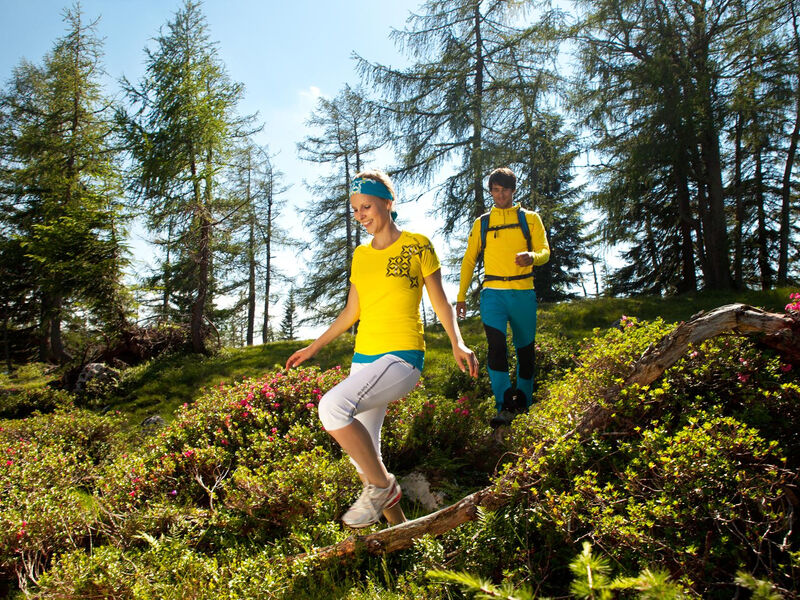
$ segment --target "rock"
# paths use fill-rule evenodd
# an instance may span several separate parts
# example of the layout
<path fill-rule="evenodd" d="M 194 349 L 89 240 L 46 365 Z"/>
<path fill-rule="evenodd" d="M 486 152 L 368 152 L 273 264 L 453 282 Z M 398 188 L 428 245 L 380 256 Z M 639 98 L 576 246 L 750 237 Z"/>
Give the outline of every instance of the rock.
<path fill-rule="evenodd" d="M 78 377 L 74 387 L 74 391 L 80 393 L 86 391 L 86 384 L 92 380 L 97 380 L 103 383 L 117 381 L 119 378 L 119 371 L 103 363 L 87 363 L 82 369 Z"/>
<path fill-rule="evenodd" d="M 446 498 L 444 494 L 440 492 L 432 492 L 430 488 L 430 484 L 424 475 L 418 472 L 413 472 L 400 478 L 399 482 L 404 496 L 407 499 L 418 503 L 426 510 L 433 512 L 445 505 Z"/>
<path fill-rule="evenodd" d="M 155 414 L 147 417 L 142 421 L 141 426 L 146 429 L 157 429 L 162 427 L 166 425 L 166 421 L 159 415 Z"/>

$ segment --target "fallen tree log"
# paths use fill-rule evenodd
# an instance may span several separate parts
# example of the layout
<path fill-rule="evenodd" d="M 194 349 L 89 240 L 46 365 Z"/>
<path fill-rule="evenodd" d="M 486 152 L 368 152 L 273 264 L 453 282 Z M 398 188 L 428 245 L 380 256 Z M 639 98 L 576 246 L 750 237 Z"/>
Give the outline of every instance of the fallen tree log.
<path fill-rule="evenodd" d="M 800 364 L 800 320 L 784 314 L 771 313 L 743 304 L 733 304 L 720 307 L 709 312 L 696 314 L 688 321 L 681 323 L 657 343 L 650 346 L 632 366 L 622 384 L 607 389 L 600 395 L 606 400 L 613 398 L 624 388 L 635 384 L 647 385 L 653 382 L 682 357 L 690 346 L 724 333 L 744 335 L 762 334 L 758 342 L 779 351 L 788 361 Z M 428 515 L 368 535 L 353 535 L 338 544 L 322 548 L 310 554 L 303 554 L 288 559 L 295 560 L 309 556 L 321 559 L 349 556 L 363 550 L 375 554 L 384 554 L 412 547 L 415 539 L 427 534 L 438 536 L 478 517 L 478 508 L 494 510 L 509 502 L 511 495 L 503 491 L 508 480 L 515 476 L 511 471 L 494 484 L 470 494 L 453 504 Z M 539 458 L 553 443 L 576 437 L 583 438 L 605 425 L 613 412 L 606 403 L 594 402 L 587 406 L 578 424 L 558 440 L 542 444 L 528 454 L 530 458 Z"/>

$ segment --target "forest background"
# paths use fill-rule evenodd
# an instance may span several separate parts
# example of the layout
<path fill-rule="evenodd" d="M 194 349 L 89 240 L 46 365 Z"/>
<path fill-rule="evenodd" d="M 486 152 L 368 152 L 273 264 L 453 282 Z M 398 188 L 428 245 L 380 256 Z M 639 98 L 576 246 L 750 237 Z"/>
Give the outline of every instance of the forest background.
<path fill-rule="evenodd" d="M 205 12 L 229 24 L 237 15 L 218 5 L 182 4 L 156 22 L 152 10 L 110 10 L 110 24 L 143 22 L 140 41 L 115 60 L 122 73 L 104 72 L 104 47 L 115 37 L 91 11 L 75 6 L 64 10 L 61 34 L 54 32 L 49 53 L 17 62 L 2 91 L 2 138 L 3 328 L 7 346 L 44 360 L 67 361 L 81 343 L 66 337 L 118 332 L 131 322 L 185 324 L 194 351 L 205 351 L 209 335 L 225 345 L 297 336 L 299 324 L 318 326 L 337 312 L 347 287 L 349 256 L 362 237 L 351 221 L 344 191 L 354 172 L 367 165 L 387 168 L 399 183 L 410 225 L 434 235 L 453 278 L 470 222 L 488 208 L 484 176 L 501 163 L 521 174 L 517 200 L 542 214 L 553 251 L 551 262 L 537 271 L 537 293 L 544 302 L 584 294 L 670 294 L 701 289 L 766 289 L 788 283 L 797 272 L 796 171 L 798 128 L 798 34 L 793 2 L 683 5 L 666 2 L 596 3 L 552 6 L 499 2 L 428 2 L 403 15 L 333 7 L 326 34 L 295 30 L 280 47 L 261 55 L 258 40 L 271 39 L 269 15 L 249 20 L 259 31 L 232 38 L 236 54 L 226 54 Z M 293 83 L 309 58 L 324 68 L 330 39 L 354 41 L 344 54 L 354 72 L 339 82 L 330 77 L 292 138 L 280 129 L 298 118 L 258 113 L 264 99 L 306 90 L 313 97 L 321 87 Z M 241 49 L 264 68 L 244 86 L 239 77 Z M 149 257 L 133 269 L 126 247 L 132 238 L 136 258 Z M 374 39 L 388 38 L 402 59 Z"/>

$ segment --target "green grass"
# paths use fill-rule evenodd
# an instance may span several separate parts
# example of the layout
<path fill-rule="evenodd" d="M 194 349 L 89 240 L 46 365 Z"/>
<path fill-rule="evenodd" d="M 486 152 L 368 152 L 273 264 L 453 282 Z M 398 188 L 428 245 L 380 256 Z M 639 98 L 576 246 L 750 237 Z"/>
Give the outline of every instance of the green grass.
<path fill-rule="evenodd" d="M 612 326 L 623 314 L 642 320 L 652 320 L 661 316 L 666 323 L 676 323 L 687 320 L 700 311 L 706 311 L 732 303 L 746 303 L 769 311 L 782 313 L 789 300 L 789 294 L 798 289 L 783 288 L 764 292 L 759 291 L 733 292 L 707 292 L 670 297 L 645 296 L 628 298 L 608 298 L 586 299 L 560 303 L 539 304 L 537 331 L 579 339 L 590 336 L 594 328 L 605 329 Z"/>
<path fill-rule="evenodd" d="M 149 415 L 158 414 L 169 421 L 179 405 L 193 400 L 207 387 L 251 377 L 259 377 L 268 371 L 282 367 L 290 354 L 309 342 L 300 340 L 275 342 L 246 348 L 228 348 L 211 357 L 195 355 L 172 355 L 135 367 L 127 374 L 119 395 L 111 399 L 109 407 L 129 415 L 131 424 L 136 425 Z M 540 304 L 538 314 L 538 331 L 573 339 L 579 339 L 590 336 L 595 328 L 605 329 L 611 327 L 623 314 L 645 320 L 661 317 L 668 323 L 676 323 L 687 319 L 702 310 L 709 310 L 729 303 L 742 302 L 781 313 L 791 292 L 798 290 L 785 288 L 766 292 L 751 291 L 740 293 L 701 293 L 668 298 L 652 297 L 582 299 L 568 302 Z M 454 367 L 449 341 L 441 326 L 429 326 L 426 332 L 426 371 L 432 373 L 443 372 Z M 340 337 L 321 351 L 311 362 L 323 369 L 338 365 L 349 366 L 354 340 L 350 334 Z M 39 387 L 45 385 L 48 379 L 40 365 L 23 366 L 11 374 L 0 377 L 0 390 Z M 462 335 L 469 346 L 484 342 L 483 329 L 478 316 L 472 316 L 461 323 Z"/>
<path fill-rule="evenodd" d="M 53 380 L 55 374 L 58 370 L 47 364 L 36 362 L 18 366 L 9 373 L 4 371 L 0 372 L 0 390 L 26 390 L 40 388 L 44 386 L 49 382 Z"/>
<path fill-rule="evenodd" d="M 153 361 L 137 367 L 127 376 L 120 395 L 111 399 L 110 408 L 130 415 L 130 422 L 135 425 L 151 414 L 158 414 L 168 420 L 180 405 L 193 400 L 207 388 L 226 382 L 239 381 L 246 378 L 258 377 L 269 371 L 283 368 L 288 357 L 296 350 L 306 345 L 308 341 L 295 340 L 274 342 L 245 348 L 227 348 L 212 356 L 194 355 L 174 355 Z M 353 351 L 353 335 L 342 336 L 326 347 L 311 362 L 324 370 L 339 364 L 348 363 Z"/>

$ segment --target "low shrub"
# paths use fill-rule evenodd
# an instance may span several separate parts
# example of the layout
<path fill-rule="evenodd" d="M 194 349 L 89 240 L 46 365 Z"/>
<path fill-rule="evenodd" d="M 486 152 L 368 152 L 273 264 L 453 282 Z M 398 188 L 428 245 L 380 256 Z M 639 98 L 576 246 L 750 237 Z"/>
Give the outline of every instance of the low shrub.
<path fill-rule="evenodd" d="M 18 390 L 10 389 L 0 390 L 0 419 L 19 419 L 27 417 L 36 412 L 44 414 L 52 412 L 59 408 L 67 408 L 75 404 L 75 397 L 67 391 L 44 387 L 39 388 L 23 389 Z"/>
<path fill-rule="evenodd" d="M 96 480 L 98 465 L 112 457 L 119 439 L 120 419 L 114 415 L 100 416 L 83 410 L 59 410 L 49 415 L 36 415 L 26 419 L 0 422 L 0 446 L 3 454 L 0 465 L 0 569 L 6 578 L 15 577 L 23 589 L 29 580 L 36 580 L 46 567 L 53 555 L 66 549 L 81 547 L 100 531 L 102 518 L 92 493 Z"/>
<path fill-rule="evenodd" d="M 315 367 L 284 372 L 276 371 L 257 379 L 249 379 L 208 389 L 195 403 L 183 405 L 169 425 L 153 437 L 149 438 L 140 452 L 121 455 L 105 472 L 99 494 L 110 512 L 121 512 L 136 520 L 140 511 L 153 502 L 206 510 L 206 517 L 225 524 L 225 536 L 245 535 L 266 525 L 285 531 L 298 520 L 318 511 L 328 514 L 340 510 L 339 492 L 355 490 L 352 483 L 355 473 L 352 467 L 341 463 L 341 454 L 331 437 L 323 430 L 317 416 L 317 405 L 323 394 L 345 377 L 339 368 L 322 372 Z M 121 535 L 131 529 L 123 521 L 116 524 Z M 148 530 L 151 535 L 165 533 L 165 529 Z M 173 526 L 173 521 L 165 521 L 162 527 Z"/>
<path fill-rule="evenodd" d="M 494 402 L 490 399 L 466 394 L 459 397 L 448 397 L 428 391 L 426 384 L 422 382 L 406 398 L 390 405 L 384 423 L 382 435 L 382 453 L 387 466 L 398 471 L 409 471 L 413 469 L 468 465 L 483 471 L 493 468 L 492 457 L 496 458 L 493 452 L 487 450 L 494 446 L 488 424 L 490 418 L 494 413 Z"/>
<path fill-rule="evenodd" d="M 733 597 L 744 585 L 762 597 L 797 596 L 800 555 L 792 519 L 800 456 L 796 426 L 800 396 L 799 368 L 744 338 L 722 337 L 699 344 L 649 386 L 620 387 L 638 357 L 672 328 L 662 321 L 644 322 L 625 317 L 613 328 L 576 343 L 540 335 L 537 401 L 527 415 L 517 418 L 504 439 L 486 425 L 494 409 L 485 372 L 477 382 L 444 365 L 443 353 L 409 397 L 390 406 L 384 425 L 383 454 L 388 467 L 396 473 L 417 469 L 451 478 L 461 494 L 487 483 L 503 457 L 495 488 L 508 503 L 437 538 L 423 537 L 409 551 L 378 557 L 365 553 L 324 563 L 306 554 L 351 535 L 335 520 L 361 487 L 354 470 L 316 418 L 320 396 L 345 377 L 340 369 L 275 371 L 258 378 L 214 386 L 180 409 L 171 424 L 134 444 L 117 442 L 114 417 L 91 417 L 73 409 L 53 412 L 51 426 L 32 419 L 4 423 L 0 439 L 12 451 L 0 480 L 3 570 L 17 574 L 32 597 L 206 598 L 313 597 L 442 599 L 454 596 L 452 590 L 425 578 L 428 569 L 470 573 L 497 597 L 608 597 Z M 579 436 L 574 431 L 589 407 L 603 412 L 595 431 Z M 56 496 L 36 489 L 59 484 L 62 513 L 56 513 Z M 584 543 L 591 542 L 605 558 L 593 554 Z"/>
<path fill-rule="evenodd" d="M 591 540 L 629 573 L 649 566 L 667 570 L 692 594 L 704 597 L 729 597 L 738 572 L 743 569 L 765 577 L 788 589 L 794 588 L 795 567 L 786 543 L 792 538 L 792 490 L 797 487 L 795 421 L 785 419 L 796 410 L 797 373 L 772 353 L 759 348 L 753 340 L 721 337 L 701 344 L 649 386 L 634 386 L 615 392 L 637 357 L 670 329 L 661 321 L 646 323 L 624 318 L 620 326 L 584 343 L 574 368 L 545 387 L 542 402 L 513 424 L 508 450 L 523 457 L 508 467 L 514 482 L 504 491 L 517 497 L 500 521 L 487 519 L 484 531 L 473 534 L 482 544 L 473 552 L 504 557 L 504 576 L 513 582 L 548 581 L 541 593 L 562 591 L 566 586 L 567 548 L 574 552 L 579 541 Z M 587 407 L 597 404 L 608 412 L 600 428 L 584 439 L 571 434 Z M 533 448 L 547 449 L 540 455 L 530 456 Z M 467 544 L 464 557 L 472 553 Z"/>

